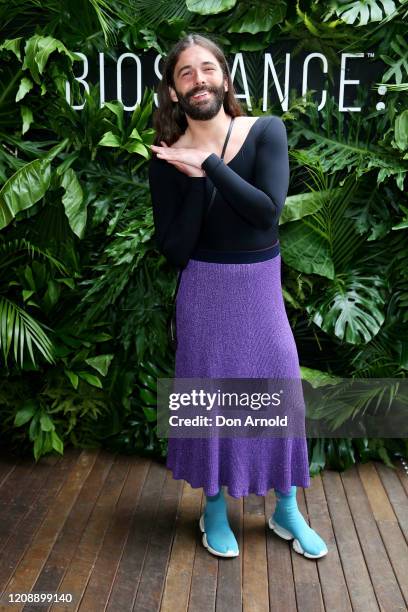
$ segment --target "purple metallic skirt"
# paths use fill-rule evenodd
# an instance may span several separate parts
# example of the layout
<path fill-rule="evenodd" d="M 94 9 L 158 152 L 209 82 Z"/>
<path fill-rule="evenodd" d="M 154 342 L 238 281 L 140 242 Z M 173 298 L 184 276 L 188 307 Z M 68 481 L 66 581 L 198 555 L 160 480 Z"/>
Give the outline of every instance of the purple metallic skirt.
<path fill-rule="evenodd" d="M 176 353 L 175 378 L 241 378 L 300 379 L 299 359 L 293 334 L 287 317 L 281 289 L 281 258 L 278 244 L 274 251 L 267 251 L 264 256 L 270 258 L 246 263 L 230 263 L 231 259 L 224 261 L 210 261 L 191 258 L 182 273 L 176 303 L 178 347 Z M 289 493 L 291 485 L 310 487 L 310 481 L 307 442 L 304 437 L 269 437 L 253 438 L 247 437 L 169 438 L 166 464 L 175 479 L 184 479 L 194 488 L 203 487 L 205 495 L 215 495 L 221 486 L 228 486 L 228 494 L 236 498 L 254 494 L 264 496 L 272 487 Z"/>

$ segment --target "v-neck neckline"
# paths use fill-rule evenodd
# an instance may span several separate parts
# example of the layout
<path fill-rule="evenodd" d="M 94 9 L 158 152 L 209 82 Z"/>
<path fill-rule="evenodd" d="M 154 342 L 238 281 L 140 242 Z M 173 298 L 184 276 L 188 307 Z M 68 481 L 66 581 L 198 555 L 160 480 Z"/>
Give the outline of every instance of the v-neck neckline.
<path fill-rule="evenodd" d="M 261 118 L 261 116 L 259 116 L 253 123 L 250 128 L 240 148 L 234 157 L 227 163 L 224 162 L 226 166 L 229 166 L 240 154 L 244 148 L 253 130 L 254 126 L 258 123 Z"/>

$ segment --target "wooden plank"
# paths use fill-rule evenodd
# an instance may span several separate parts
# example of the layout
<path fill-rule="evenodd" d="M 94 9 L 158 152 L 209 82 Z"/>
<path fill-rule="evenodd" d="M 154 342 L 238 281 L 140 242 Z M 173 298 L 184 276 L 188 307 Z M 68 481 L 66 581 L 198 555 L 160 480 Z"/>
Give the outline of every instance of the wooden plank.
<path fill-rule="evenodd" d="M 72 468 L 78 460 L 80 452 L 76 449 L 65 450 L 63 458 L 54 455 L 40 458 L 36 465 L 32 479 L 32 486 L 27 489 L 28 482 L 25 487 L 20 489 L 20 494 L 27 497 L 26 513 L 21 515 L 9 532 L 9 539 L 5 544 L 0 559 L 0 591 L 7 591 L 7 585 L 11 579 L 18 565 L 30 547 L 35 534 L 42 522 L 55 498 L 63 486 Z M 40 480 L 34 480 L 35 473 L 41 475 Z M 32 474 L 31 467 L 27 465 L 30 474 Z M 45 475 L 45 481 L 41 478 Z M 50 469 L 45 469 L 47 465 Z"/>
<path fill-rule="evenodd" d="M 251 496 L 236 498 L 227 494 L 228 487 L 224 486 L 225 499 L 227 500 L 229 521 L 238 543 L 240 553 L 238 557 L 232 558 L 219 558 L 218 563 L 218 577 L 216 593 L 216 608 L 217 612 L 231 612 L 231 610 L 241 611 L 243 606 L 243 577 L 244 539 L 244 525 L 243 516 L 244 500 L 249 500 L 248 508 L 251 503 L 249 497 L 253 498 L 257 496 Z M 261 512 L 263 512 L 263 497 L 257 500 L 260 504 Z M 194 608 L 190 609 L 194 612 Z"/>
<path fill-rule="evenodd" d="M 23 458 L 17 458 L 9 457 L 3 453 L 1 453 L 0 458 L 0 503 L 2 498 L 3 493 L 2 489 L 3 485 L 7 480 L 15 469 L 21 464 Z M 27 467 L 30 462 L 26 458 L 25 460 Z"/>
<path fill-rule="evenodd" d="M 123 504 L 123 499 L 129 501 L 126 495 L 126 482 L 129 474 L 132 461 L 132 457 L 121 455 L 116 463 L 121 465 L 120 478 L 116 483 L 117 487 L 114 494 L 116 503 L 110 507 L 110 513 L 107 523 L 107 529 L 104 535 L 101 539 L 102 543 L 100 547 L 81 601 L 81 610 L 97 610 L 104 609 L 111 589 L 117 565 L 119 555 L 122 549 L 124 540 L 127 533 L 123 532 L 123 527 L 127 528 L 127 524 L 122 522 L 122 515 L 126 516 L 130 508 Z"/>
<path fill-rule="evenodd" d="M 243 573 L 243 612 L 263 612 L 269 608 L 269 592 L 266 547 L 265 534 L 265 508 L 264 497 L 251 494 L 244 498 L 243 517 L 244 543 L 242 569 Z"/>
<path fill-rule="evenodd" d="M 397 522 L 397 520 L 380 478 L 372 462 L 364 464 L 358 464 L 357 469 L 373 514 L 375 520 L 390 521 Z"/>
<path fill-rule="evenodd" d="M 102 450 L 100 454 L 100 460 L 111 463 L 108 474 L 100 490 L 100 494 L 85 525 L 78 544 L 74 550 L 71 561 L 60 584 L 59 591 L 63 593 L 71 593 L 73 597 L 73 603 L 61 602 L 52 605 L 51 610 L 66 610 L 71 612 L 81 606 L 82 610 L 82 598 L 92 571 L 114 508 L 121 491 L 128 469 L 128 458 Z M 86 480 L 90 471 L 82 475 L 82 486 Z"/>
<path fill-rule="evenodd" d="M 407 543 L 408 543 L 408 497 L 398 476 L 398 472 L 379 462 L 373 462 L 385 488 L 387 494 Z"/>
<path fill-rule="evenodd" d="M 408 547 L 398 524 L 390 521 L 379 520 L 377 523 L 383 541 L 390 560 L 391 565 L 395 575 L 396 579 L 405 601 L 405 607 L 400 609 L 408 610 Z"/>
<path fill-rule="evenodd" d="M 402 485 L 408 497 L 408 465 L 407 461 L 403 460 L 400 460 L 396 462 L 396 469 Z"/>
<path fill-rule="evenodd" d="M 375 521 L 370 504 L 359 476 L 355 465 L 341 475 L 354 522 L 365 558 L 366 563 L 379 605 L 385 610 L 404 610 L 405 606 L 404 599 L 395 576 Z"/>
<path fill-rule="evenodd" d="M 134 581 L 134 577 L 130 572 L 126 571 L 126 563 L 124 558 L 127 544 L 132 532 L 137 528 L 137 514 L 142 492 L 151 464 L 151 460 L 145 457 L 136 456 L 132 458 L 131 468 L 126 481 L 123 497 L 123 510 L 118 512 L 117 519 L 123 523 L 123 529 L 127 531 L 125 540 L 118 547 L 119 556 L 115 571 L 114 581 L 109 595 L 106 599 L 107 605 L 107 609 L 114 610 L 119 610 L 126 609 L 123 602 L 129 600 L 129 594 L 133 599 L 135 586 Z"/>
<path fill-rule="evenodd" d="M 45 457 L 41 457 L 39 461 L 36 465 L 34 460 L 25 463 L 21 463 L 13 470 L 4 485 L 0 498 L 0 551 L 3 551 L 10 539 L 12 534 L 40 493 L 48 489 L 48 484 L 47 480 L 52 472 L 53 468 L 61 458 L 55 455 L 50 455 Z M 0 589 L 3 586 L 0 577 Z M 0 557 L 5 558 L 3 552 Z"/>
<path fill-rule="evenodd" d="M 340 610 L 344 612 L 352 610 L 351 603 L 336 542 L 323 486 L 321 475 L 311 478 L 311 486 L 304 489 L 306 499 L 308 515 L 310 520 L 310 525 L 320 536 L 325 541 L 328 548 L 328 552 L 326 556 L 316 560 L 318 573 L 322 591 L 324 603 L 326 610 Z"/>
<path fill-rule="evenodd" d="M 10 506 L 18 500 L 21 501 L 21 490 L 27 488 L 35 468 L 35 460 L 27 460 L 17 464 L 13 470 L 9 470 L 7 476 L 3 480 L 3 485 L 0 491 L 0 516 L 1 520 L 0 527 L 0 538 L 4 538 L 7 534 L 8 530 L 3 531 L 3 521 L 7 519 Z M 40 470 L 47 471 L 47 467 L 49 463 L 48 457 L 42 457 L 40 460 L 41 466 Z M 3 539 L 0 543 L 5 541 Z"/>
<path fill-rule="evenodd" d="M 209 571 L 193 578 L 193 571 L 196 572 L 195 559 L 196 550 L 199 546 L 199 532 L 198 524 L 203 495 L 202 488 L 193 488 L 188 482 L 183 480 L 180 502 L 175 522 L 174 538 L 166 576 L 160 610 L 162 612 L 167 612 L 175 610 L 184 611 L 188 609 L 191 585 L 192 595 L 198 610 L 200 610 L 201 587 L 203 583 L 208 589 L 207 598 L 210 602 L 213 595 L 214 579 L 214 566 L 212 556 L 205 569 Z M 203 558 L 207 560 L 207 555 Z"/>
<path fill-rule="evenodd" d="M 107 609 L 112 612 L 119 610 L 132 610 L 134 602 L 140 583 L 145 558 L 148 548 L 149 541 L 153 529 L 160 500 L 160 496 L 166 479 L 166 471 L 155 461 L 151 460 L 148 472 L 137 500 L 137 507 L 132 522 L 129 534 L 125 544 L 108 604 Z"/>
<path fill-rule="evenodd" d="M 338 551 L 346 581 L 350 599 L 354 610 L 364 610 L 364 612 L 378 612 L 379 608 L 359 540 L 343 486 L 341 475 L 337 471 L 325 469 L 321 476 Z"/>
<path fill-rule="evenodd" d="M 304 612 L 316 612 L 324 610 L 324 606 L 317 568 L 317 563 L 320 563 L 321 559 L 315 560 L 306 558 L 293 550 L 291 540 L 290 544 L 297 603 L 298 609 Z M 297 491 L 297 501 L 299 509 L 308 524 L 310 524 L 305 501 L 304 488 L 298 486 Z"/>
<path fill-rule="evenodd" d="M 160 610 L 160 605 L 162 597 L 167 567 L 169 561 L 175 526 L 178 507 L 182 490 L 182 481 L 173 478 L 172 473 L 160 464 L 160 468 L 165 478 L 164 486 L 159 499 L 158 508 L 145 559 L 142 574 L 133 608 L 134 612 L 151 612 Z"/>
<path fill-rule="evenodd" d="M 111 453 L 99 454 L 85 481 L 65 523 L 61 526 L 61 530 L 33 588 L 37 592 L 55 593 L 60 591 L 59 587 L 67 570 L 71 563 L 75 564 L 75 551 L 86 528 L 90 517 L 112 465 Z M 38 612 L 38 606 L 26 607 L 23 612 Z"/>
<path fill-rule="evenodd" d="M 265 497 L 265 523 L 267 552 L 269 595 L 269 609 L 274 612 L 297 612 L 295 589 L 291 556 L 291 550 L 285 541 L 273 534 L 267 523 L 275 508 L 276 499 L 274 489 L 270 489 Z"/>
<path fill-rule="evenodd" d="M 373 467 L 377 469 L 377 473 L 382 476 L 381 480 L 385 487 L 385 491 L 390 501 L 395 512 L 395 520 L 390 521 L 382 520 L 377 521 L 378 526 L 394 571 L 408 608 L 408 545 L 403 533 L 402 524 L 405 524 L 405 529 L 408 525 L 408 506 L 405 494 L 397 475 L 392 473 L 392 469 L 378 462 L 373 462 Z"/>

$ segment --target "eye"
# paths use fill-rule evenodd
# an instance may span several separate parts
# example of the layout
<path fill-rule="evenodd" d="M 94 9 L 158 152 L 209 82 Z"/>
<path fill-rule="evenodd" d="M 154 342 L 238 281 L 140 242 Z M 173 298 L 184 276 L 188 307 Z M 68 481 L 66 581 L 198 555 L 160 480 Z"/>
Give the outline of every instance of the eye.
<path fill-rule="evenodd" d="M 181 76 L 183 77 L 188 75 L 192 72 L 190 71 L 185 71 L 187 72 L 183 72 Z M 204 70 L 206 71 L 214 71 L 214 68 L 209 67 Z"/>

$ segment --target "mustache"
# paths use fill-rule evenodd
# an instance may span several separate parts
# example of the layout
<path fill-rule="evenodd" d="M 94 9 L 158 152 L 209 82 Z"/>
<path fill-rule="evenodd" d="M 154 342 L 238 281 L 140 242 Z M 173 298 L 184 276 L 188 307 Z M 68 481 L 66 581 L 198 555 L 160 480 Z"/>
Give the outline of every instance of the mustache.
<path fill-rule="evenodd" d="M 211 93 L 211 90 L 207 89 L 204 89 L 196 91 L 189 95 L 189 97 L 192 97 L 201 93 Z"/>

